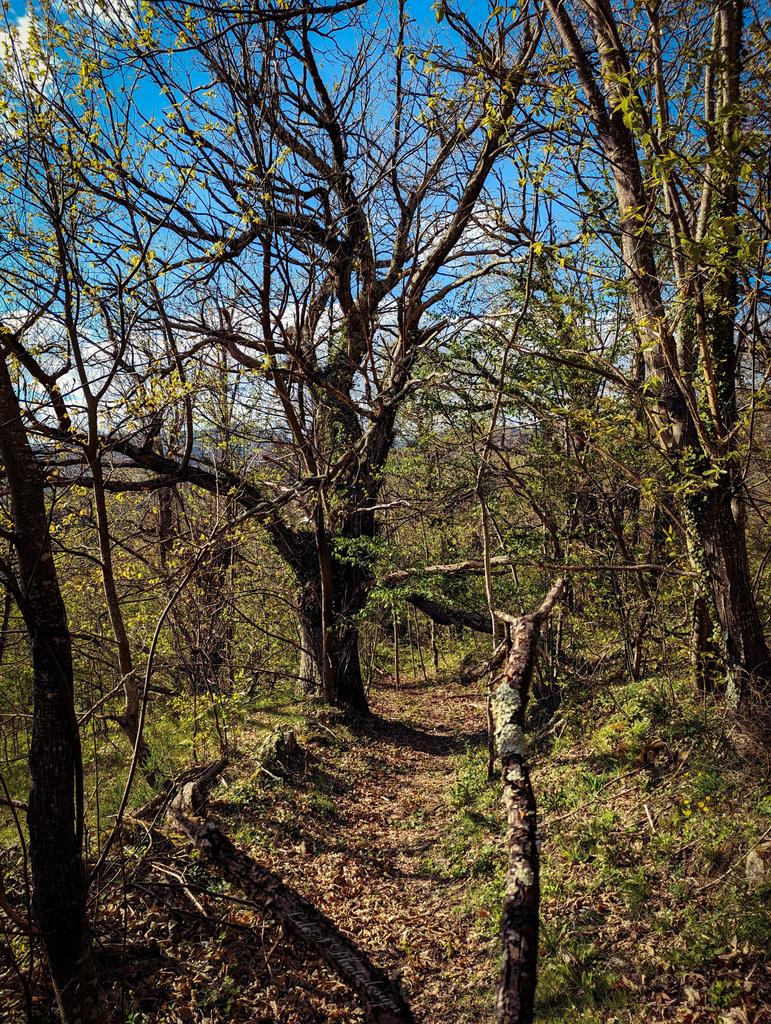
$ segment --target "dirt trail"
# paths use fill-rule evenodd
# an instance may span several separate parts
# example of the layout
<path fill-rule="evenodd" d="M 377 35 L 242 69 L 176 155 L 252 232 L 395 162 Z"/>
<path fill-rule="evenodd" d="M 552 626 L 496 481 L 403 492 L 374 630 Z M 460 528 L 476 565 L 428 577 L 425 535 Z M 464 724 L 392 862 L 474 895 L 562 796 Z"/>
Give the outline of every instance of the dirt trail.
<path fill-rule="evenodd" d="M 463 909 L 468 880 L 451 879 L 435 869 L 453 829 L 452 790 L 456 780 L 457 757 L 471 740 L 478 740 L 485 721 L 484 703 L 477 690 L 411 682 L 399 690 L 379 688 L 371 697 L 374 719 L 357 730 L 312 728 L 304 739 L 305 763 L 284 782 L 275 782 L 257 773 L 253 782 L 239 771 L 212 802 L 211 813 L 235 842 L 328 914 L 381 968 L 399 975 L 418 1022 L 469 1024 L 491 1017 L 490 945 L 474 916 Z M 294 943 L 260 910 L 231 897 L 208 871 L 200 872 L 181 847 L 171 857 L 165 848 L 149 859 L 128 916 L 173 959 L 174 969 L 160 968 L 150 976 L 138 970 L 128 985 L 142 1021 L 209 1024 L 360 1024 L 364 1016 L 348 989 L 301 944 Z M 183 875 L 188 888 L 169 886 L 169 867 Z"/>
<path fill-rule="evenodd" d="M 371 696 L 376 720 L 358 733 L 350 749 L 323 762 L 323 770 L 333 772 L 334 816 L 324 836 L 329 848 L 303 858 L 300 844 L 301 861 L 284 861 L 282 876 L 297 883 L 382 966 L 398 970 L 418 1021 L 469 1024 L 490 1000 L 489 947 L 469 915 L 463 913 L 466 881 L 447 881 L 431 871 L 431 861 L 447 838 L 452 809 L 449 798 L 456 778 L 456 757 L 470 740 L 479 740 L 485 717 L 484 702 L 476 690 L 412 683 L 400 689 L 380 689 Z"/>
<path fill-rule="evenodd" d="M 398 966 L 418 1021 L 468 1022 L 471 1005 L 479 1005 L 480 989 L 487 996 L 487 950 L 468 917 L 461 918 L 466 883 L 439 879 L 426 866 L 447 835 L 451 796 L 456 770 L 454 758 L 471 739 L 478 739 L 485 718 L 484 705 L 475 691 L 413 684 L 399 691 L 376 692 L 373 703 L 379 722 L 363 734 L 364 749 L 352 750 L 348 765 L 354 782 L 341 803 L 340 853 L 329 855 L 338 863 L 337 881 L 348 897 L 344 905 L 336 901 L 335 914 L 340 924 L 379 960 Z"/>

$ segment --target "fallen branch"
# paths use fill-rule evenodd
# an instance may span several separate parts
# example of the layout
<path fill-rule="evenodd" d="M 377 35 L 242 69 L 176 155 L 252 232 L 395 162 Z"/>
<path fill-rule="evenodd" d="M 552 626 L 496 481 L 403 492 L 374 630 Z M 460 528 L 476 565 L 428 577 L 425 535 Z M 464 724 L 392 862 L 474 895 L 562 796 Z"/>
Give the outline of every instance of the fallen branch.
<path fill-rule="evenodd" d="M 167 815 L 175 827 L 190 839 L 201 854 L 227 881 L 239 888 L 256 903 L 270 910 L 290 934 L 302 940 L 315 951 L 361 1000 L 368 1024 L 414 1024 L 414 1019 L 407 1003 L 396 985 L 348 938 L 320 911 L 276 876 L 234 846 L 226 836 L 212 823 L 198 824 L 185 816 L 176 807 L 171 807 Z"/>
<path fill-rule="evenodd" d="M 449 575 L 482 572 L 484 571 L 484 561 L 480 559 L 469 559 L 462 562 L 432 565 L 392 571 L 384 575 L 380 582 L 380 586 L 394 586 L 408 581 L 417 577 L 426 576 Z M 520 560 L 509 556 L 495 556 L 490 559 L 490 565 L 495 568 L 516 565 L 520 564 Z"/>
<path fill-rule="evenodd" d="M 199 813 L 204 811 L 208 792 L 227 766 L 229 758 L 226 756 L 204 765 L 187 768 L 175 778 L 166 780 L 158 793 L 143 805 L 135 810 L 131 816 L 133 820 L 147 821 L 160 818 L 168 805 L 176 806 L 178 810 Z"/>
<path fill-rule="evenodd" d="M 502 678 L 494 694 L 493 707 L 496 746 L 502 765 L 503 807 L 507 822 L 508 861 L 504 892 L 502 925 L 503 961 L 496 1001 L 496 1017 L 498 1024 L 532 1024 L 537 972 L 539 906 L 540 900 L 536 805 L 525 755 L 524 720 L 540 630 L 565 586 L 561 576 L 554 584 L 539 609 L 531 614 L 512 619 L 512 645 Z"/>
<path fill-rule="evenodd" d="M 435 622 L 442 625 L 451 625 L 469 628 L 475 631 L 492 634 L 492 625 L 489 615 L 447 607 L 434 600 L 418 594 L 412 594 L 405 597 L 407 601 Z"/>
<path fill-rule="evenodd" d="M 4 797 L 0 797 L 0 806 L 6 806 L 17 810 L 21 810 L 25 812 L 28 810 L 28 806 L 26 802 Z"/>
<path fill-rule="evenodd" d="M 192 779 L 185 782 L 179 787 L 178 791 L 171 801 L 171 806 L 180 811 L 191 811 L 197 814 L 205 811 L 208 793 L 228 764 L 228 757 L 225 756 L 206 766 Z"/>
<path fill-rule="evenodd" d="M 653 563 L 622 563 L 564 564 L 527 560 L 514 556 L 498 555 L 490 558 L 491 569 L 502 569 L 510 567 L 548 569 L 563 574 L 574 574 L 604 572 L 622 572 L 665 573 L 680 576 L 692 576 L 693 572 L 681 569 L 674 563 L 663 564 Z M 387 573 L 379 580 L 379 585 L 387 587 L 400 585 L 421 577 L 426 577 L 483 573 L 485 569 L 484 559 L 469 559 L 464 561 L 454 563 L 440 564 L 396 570 Z"/>
<path fill-rule="evenodd" d="M 466 685 L 476 681 L 482 678 L 489 673 L 494 671 L 504 662 L 506 655 L 506 643 L 504 642 L 497 646 L 489 658 L 477 665 L 461 671 L 459 678 L 460 683 Z"/>

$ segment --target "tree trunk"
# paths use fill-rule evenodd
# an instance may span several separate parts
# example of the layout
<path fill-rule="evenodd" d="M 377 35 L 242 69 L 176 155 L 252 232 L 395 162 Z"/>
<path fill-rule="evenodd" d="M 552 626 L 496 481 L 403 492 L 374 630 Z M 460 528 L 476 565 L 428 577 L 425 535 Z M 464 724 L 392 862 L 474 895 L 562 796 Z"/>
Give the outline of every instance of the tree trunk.
<path fill-rule="evenodd" d="M 524 724 L 540 630 L 563 591 L 564 579 L 560 578 L 554 584 L 539 609 L 534 613 L 513 620 L 511 647 L 503 676 L 495 691 L 492 704 L 496 748 L 501 761 L 502 802 L 507 822 L 506 838 L 508 857 L 503 903 L 502 926 L 503 960 L 496 1000 L 496 1024 L 532 1024 L 537 977 L 540 891 L 539 884 L 539 854 L 537 840 L 537 808 L 525 755 Z"/>
<path fill-rule="evenodd" d="M 36 596 L 27 592 L 27 622 L 32 648 L 35 702 L 30 757 L 31 786 L 27 811 L 34 890 L 32 903 L 35 920 L 40 930 L 63 1020 L 68 1024 L 99 1020 L 98 999 L 85 913 L 86 890 L 79 829 L 75 827 L 73 781 L 82 768 L 72 705 L 72 680 L 68 633 L 61 629 L 54 591 L 45 582 Z M 39 597 L 48 604 L 47 611 L 40 608 Z"/>
<path fill-rule="evenodd" d="M 29 760 L 31 784 L 27 815 L 33 883 L 33 913 L 41 936 L 63 1020 L 70 1024 L 100 1019 L 96 982 L 89 950 L 89 932 L 85 911 L 86 887 L 82 856 L 82 764 L 78 729 L 74 706 L 73 668 L 70 633 L 51 548 L 42 475 L 30 445 L 5 360 L 0 357 L 0 451 L 10 492 L 14 526 L 14 543 L 18 568 L 17 599 L 29 635 L 33 664 L 33 726 Z"/>
<path fill-rule="evenodd" d="M 398 621 L 396 609 L 394 608 L 392 617 L 393 625 L 393 653 L 394 681 L 396 689 L 399 690 L 401 681 L 399 635 Z"/>
<path fill-rule="evenodd" d="M 712 691 L 715 678 L 715 657 L 716 652 L 713 648 L 709 598 L 702 592 L 702 586 L 696 585 L 692 609 L 692 626 L 691 649 L 692 682 L 696 691 L 702 694 Z"/>
<path fill-rule="evenodd" d="M 430 621 L 430 640 L 434 673 L 435 679 L 438 675 L 439 669 L 439 651 L 436 636 L 436 625 L 432 618 Z"/>
<path fill-rule="evenodd" d="M 341 574 L 334 571 L 332 582 L 332 606 L 327 637 L 327 654 L 331 668 L 332 698 L 334 702 L 360 713 L 368 713 L 368 705 L 360 665 L 358 627 L 350 617 L 364 605 L 363 585 L 358 592 L 342 585 Z M 308 697 L 321 698 L 325 696 L 324 645 L 320 584 L 314 580 L 304 584 L 299 595 L 298 614 L 300 653 L 299 679 L 303 694 Z M 341 609 L 340 598 L 347 594 L 348 600 Z"/>
<path fill-rule="evenodd" d="M 710 584 L 717 622 L 720 628 L 728 678 L 728 697 L 737 706 L 746 703 L 755 688 L 767 694 L 771 685 L 771 666 L 768 649 L 753 592 L 743 523 L 736 520 L 728 487 L 715 487 L 697 505 L 694 511 L 695 526 L 703 552 L 706 573 Z"/>

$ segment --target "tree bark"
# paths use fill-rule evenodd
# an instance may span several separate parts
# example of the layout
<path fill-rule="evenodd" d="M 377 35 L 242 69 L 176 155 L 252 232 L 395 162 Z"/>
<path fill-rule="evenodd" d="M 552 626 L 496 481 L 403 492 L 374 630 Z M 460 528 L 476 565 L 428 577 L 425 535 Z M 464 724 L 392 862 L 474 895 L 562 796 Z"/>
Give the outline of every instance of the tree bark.
<path fill-rule="evenodd" d="M 705 694 L 713 689 L 715 676 L 714 667 L 714 656 L 716 652 L 712 650 L 711 633 L 710 603 L 699 585 L 695 590 L 692 608 L 691 665 L 692 671 L 692 680 L 695 690 L 701 694 Z"/>
<path fill-rule="evenodd" d="M 101 1020 L 97 986 L 90 953 L 90 939 L 86 916 L 86 885 L 82 857 L 82 765 L 79 734 L 75 712 L 71 638 L 51 547 L 43 478 L 28 439 L 5 359 L 0 355 L 0 451 L 11 496 L 18 578 L 18 600 L 30 641 L 33 664 L 33 727 L 29 760 L 31 784 L 27 815 L 33 884 L 33 913 L 41 936 L 62 1018 L 68 1024 Z"/>
<path fill-rule="evenodd" d="M 368 706 L 360 664 L 358 627 L 351 617 L 363 607 L 365 596 L 363 583 L 356 586 L 352 580 L 344 578 L 353 574 L 332 570 L 332 605 L 325 649 L 320 582 L 313 580 L 302 585 L 298 599 L 298 617 L 300 650 L 299 681 L 304 696 L 315 698 L 325 698 L 327 689 L 324 662 L 325 654 L 329 661 L 329 677 L 332 701 L 358 713 L 367 714 Z"/>
<path fill-rule="evenodd" d="M 753 591 L 743 523 L 737 520 L 727 488 L 715 487 L 697 503 L 694 513 L 695 527 L 702 547 L 706 571 L 722 640 L 722 652 L 727 672 L 729 701 L 737 708 L 750 701 L 754 688 L 768 692 L 771 679 L 771 662 Z"/>
<path fill-rule="evenodd" d="M 495 692 L 492 704 L 496 746 L 502 765 L 503 807 L 506 818 L 508 859 L 504 893 L 502 925 L 503 961 L 496 1003 L 497 1024 L 532 1024 L 537 977 L 540 892 L 536 802 L 525 757 L 524 723 L 540 629 L 564 589 L 564 580 L 558 578 L 541 606 L 535 613 L 522 616 L 513 622 L 512 645 L 502 679 Z"/>

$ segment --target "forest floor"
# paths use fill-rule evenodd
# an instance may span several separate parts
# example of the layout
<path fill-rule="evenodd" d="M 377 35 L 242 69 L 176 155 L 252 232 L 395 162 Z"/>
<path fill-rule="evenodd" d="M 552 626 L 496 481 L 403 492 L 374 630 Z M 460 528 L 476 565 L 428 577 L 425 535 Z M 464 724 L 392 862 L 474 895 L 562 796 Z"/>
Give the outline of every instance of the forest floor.
<path fill-rule="evenodd" d="M 437 877 L 433 861 L 449 834 L 458 756 L 484 741 L 485 705 L 482 693 L 413 683 L 400 690 L 380 688 L 374 696 L 372 721 L 354 728 L 326 716 L 293 724 L 302 748 L 285 777 L 279 782 L 244 757 L 215 796 L 209 811 L 236 843 L 315 903 L 380 966 L 398 975 L 418 1020 L 465 1024 L 490 1016 L 492 997 L 488 924 L 466 905 L 467 881 L 461 877 Z M 162 951 L 166 947 L 169 898 L 184 920 L 175 924 L 174 959 L 187 965 L 184 971 L 160 969 L 151 988 L 142 982 L 143 970 L 138 969 L 130 1000 L 134 1009 L 133 1021 L 242 1021 L 289 1024 L 331 1021 L 358 1022 L 364 1019 L 350 993 L 325 967 L 260 916 L 246 909 L 227 914 L 228 928 L 217 928 L 218 948 L 214 955 L 210 936 L 197 935 L 203 924 L 180 886 L 169 887 L 162 871 L 178 868 L 179 853 L 162 850 L 140 885 L 144 895 L 165 892 L 165 903 L 135 904 L 138 915 L 157 910 L 157 926 L 148 929 Z M 208 914 L 218 917 L 211 875 L 197 866 L 185 871 L 185 883 Z"/>
<path fill-rule="evenodd" d="M 745 877 L 746 854 L 757 846 L 764 852 L 771 830 L 771 799 L 751 761 L 741 759 L 723 733 L 719 713 L 685 693 L 651 682 L 602 687 L 551 720 L 533 749 L 534 780 L 541 809 L 543 921 L 538 1024 L 771 1024 L 769 883 L 749 884 Z M 213 794 L 208 813 L 236 844 L 316 904 L 380 966 L 399 977 L 420 1024 L 475 1024 L 493 1019 L 504 856 L 498 785 L 486 782 L 485 694 L 476 687 L 410 681 L 400 688 L 380 687 L 371 695 L 375 718 L 360 726 L 320 712 L 301 718 L 294 703 L 277 697 L 256 710 L 237 736 L 240 753 Z M 99 913 L 106 978 L 112 973 L 119 1020 L 128 1024 L 315 1024 L 364 1021 L 352 995 L 326 967 L 190 853 L 184 839 L 138 827 L 112 883 L 104 887 Z M 261 735 L 281 724 L 295 729 L 301 748 L 286 772 L 265 772 L 256 754 Z"/>

